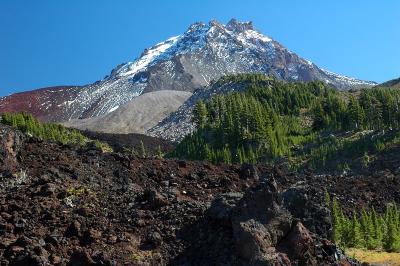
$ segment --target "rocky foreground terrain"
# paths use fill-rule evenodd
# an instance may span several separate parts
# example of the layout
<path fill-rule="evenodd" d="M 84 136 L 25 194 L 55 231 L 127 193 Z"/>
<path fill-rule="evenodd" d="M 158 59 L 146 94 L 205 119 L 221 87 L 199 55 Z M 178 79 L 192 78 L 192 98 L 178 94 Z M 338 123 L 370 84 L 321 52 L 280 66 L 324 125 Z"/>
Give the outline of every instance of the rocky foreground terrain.
<path fill-rule="evenodd" d="M 383 207 L 385 202 L 400 201 L 400 183 L 396 177 L 396 168 L 388 169 L 382 164 L 380 170 L 360 176 L 316 176 L 311 173 L 291 174 L 279 168 L 262 165 L 213 165 L 203 162 L 191 162 L 172 160 L 130 158 L 119 153 L 105 153 L 94 147 L 79 147 L 43 142 L 5 126 L 0 127 L 0 265 L 360 265 L 345 256 L 342 251 L 328 240 L 331 233 L 331 222 L 329 210 L 324 203 L 325 190 L 336 197 L 346 210 L 364 206 L 368 201 L 377 207 Z"/>

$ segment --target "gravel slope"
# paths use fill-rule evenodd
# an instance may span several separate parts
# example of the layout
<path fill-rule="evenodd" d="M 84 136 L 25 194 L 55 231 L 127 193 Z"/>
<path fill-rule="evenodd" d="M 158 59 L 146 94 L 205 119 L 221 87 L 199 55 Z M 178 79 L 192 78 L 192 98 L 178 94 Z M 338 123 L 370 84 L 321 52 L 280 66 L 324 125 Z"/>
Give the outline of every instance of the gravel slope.
<path fill-rule="evenodd" d="M 137 97 L 128 103 L 105 115 L 93 118 L 72 120 L 64 123 L 65 126 L 85 130 L 89 130 L 98 132 L 113 133 L 144 133 L 149 129 L 156 125 L 170 114 L 178 109 L 192 94 L 190 92 L 167 90 L 146 93 Z"/>

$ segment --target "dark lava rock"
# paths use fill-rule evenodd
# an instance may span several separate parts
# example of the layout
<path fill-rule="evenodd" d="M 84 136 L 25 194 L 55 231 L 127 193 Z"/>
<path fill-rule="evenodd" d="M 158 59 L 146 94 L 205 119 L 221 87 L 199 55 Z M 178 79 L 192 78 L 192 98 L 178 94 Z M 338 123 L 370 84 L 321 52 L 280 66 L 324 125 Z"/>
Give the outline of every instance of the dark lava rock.
<path fill-rule="evenodd" d="M 44 240 L 45 240 L 45 242 L 54 246 L 54 247 L 58 247 L 59 245 L 59 241 L 56 236 L 48 234 L 47 234 Z"/>
<path fill-rule="evenodd" d="M 266 184 L 262 184 L 246 193 L 234 211 L 231 219 L 235 244 L 238 255 L 246 260 L 251 264 L 256 265 L 260 263 L 272 264 L 286 261 L 286 257 L 272 249 L 287 235 L 291 228 L 292 218 L 289 212 L 281 207 L 277 188 L 269 183 Z"/>
<path fill-rule="evenodd" d="M 99 231 L 94 229 L 90 229 L 86 231 L 85 231 L 82 236 L 81 239 L 81 243 L 85 245 L 89 245 L 89 244 L 97 242 L 101 239 L 102 235 L 102 232 Z"/>
<path fill-rule="evenodd" d="M 252 164 L 243 164 L 240 169 L 240 172 L 239 177 L 242 179 L 251 179 L 258 180 L 259 178 L 258 171 L 256 166 Z"/>
<path fill-rule="evenodd" d="M 301 184 L 299 185 L 295 185 L 289 188 L 281 194 L 283 199 L 283 203 L 286 209 L 288 209 L 292 215 L 296 218 L 301 220 L 303 224 L 313 232 L 321 236 L 326 238 L 330 238 L 332 227 L 331 217 L 329 208 L 321 204 L 321 200 L 317 199 L 313 199 L 318 193 L 315 188 L 310 187 L 312 186 Z"/>
<path fill-rule="evenodd" d="M 149 204 L 152 208 L 158 208 L 166 205 L 169 203 L 167 199 L 156 190 L 152 189 L 146 189 L 144 193 L 143 198 L 146 202 L 147 200 Z"/>
<path fill-rule="evenodd" d="M 107 240 L 108 245 L 109 244 L 113 244 L 117 243 L 118 239 L 118 237 L 114 235 L 110 236 L 109 236 Z"/>
<path fill-rule="evenodd" d="M 13 230 L 17 233 L 19 233 L 23 232 L 25 227 L 27 223 L 27 220 L 22 218 L 21 218 L 17 220 L 14 224 L 15 229 Z"/>
<path fill-rule="evenodd" d="M 284 240 L 280 245 L 283 245 L 291 249 L 286 252 L 291 255 L 289 256 L 296 259 L 302 258 L 302 257 L 307 251 L 311 249 L 314 243 L 314 241 L 310 233 L 307 228 L 305 228 L 303 224 L 299 221 L 291 230 Z"/>
<path fill-rule="evenodd" d="M 33 254 L 29 254 L 27 255 L 21 255 L 11 260 L 9 266 L 28 266 L 26 265 L 33 266 L 41 266 L 48 265 L 48 261 L 46 257 L 34 255 Z"/>
<path fill-rule="evenodd" d="M 340 254 L 340 250 L 332 244 L 330 255 L 324 249 L 323 241 L 311 233 L 302 223 L 295 220 L 290 212 L 284 207 L 281 195 L 274 179 L 270 177 L 270 181 L 249 188 L 244 195 L 237 193 L 226 193 L 216 197 L 207 213 L 209 218 L 218 223 L 217 227 L 213 227 L 212 232 L 225 232 L 217 238 L 224 239 L 224 243 L 232 243 L 232 248 L 227 251 L 217 251 L 221 257 L 221 262 L 225 260 L 226 265 L 234 264 L 227 261 L 230 256 L 237 257 L 236 261 L 241 261 L 240 265 L 330 265 L 336 261 L 346 264 L 352 262 Z M 208 243 L 210 249 L 220 250 L 220 246 Z M 221 231 L 218 226 L 225 228 Z M 196 247 L 194 251 L 202 249 Z M 223 256 L 222 252 L 229 252 Z"/>
<path fill-rule="evenodd" d="M 178 166 L 181 168 L 186 168 L 187 164 L 186 161 L 181 160 L 179 161 L 178 162 Z"/>
<path fill-rule="evenodd" d="M 242 199 L 243 195 L 243 193 L 235 192 L 231 192 L 229 193 L 225 193 L 220 195 L 215 198 L 211 205 L 207 213 L 211 219 L 214 219 L 220 221 L 223 225 L 230 226 L 231 226 L 231 214 L 232 210 L 236 207 L 237 203 Z"/>
<path fill-rule="evenodd" d="M 9 174 L 15 173 L 19 169 L 19 165 L 17 156 L 18 156 L 23 144 L 25 137 L 22 133 L 7 126 L 2 125 L 0 129 L 0 172 L 6 172 Z"/>
<path fill-rule="evenodd" d="M 69 263 L 66 265 L 71 266 L 89 266 L 96 265 L 95 261 L 92 259 L 87 249 L 78 249 L 78 248 L 74 250 L 70 257 Z"/>
<path fill-rule="evenodd" d="M 0 223 L 0 235 L 2 235 L 6 233 L 10 233 L 13 232 L 14 228 L 14 225 L 9 223 Z"/>
<path fill-rule="evenodd" d="M 142 248 L 147 249 L 154 249 L 158 247 L 162 244 L 163 240 L 160 234 L 161 233 L 156 232 L 152 232 L 150 233 L 149 233 L 145 242 L 143 243 Z"/>
<path fill-rule="evenodd" d="M 25 236 L 22 236 L 18 238 L 14 244 L 18 246 L 25 247 L 32 244 L 32 240 Z"/>
<path fill-rule="evenodd" d="M 54 255 L 51 255 L 49 259 L 52 264 L 57 265 L 61 263 L 62 259 L 58 256 L 53 254 Z"/>
<path fill-rule="evenodd" d="M 51 196 L 55 195 L 56 189 L 57 189 L 56 185 L 51 183 L 46 183 L 48 184 L 43 185 L 40 190 L 42 196 Z"/>
<path fill-rule="evenodd" d="M 81 224 L 77 221 L 73 221 L 69 226 L 66 231 L 65 234 L 67 237 L 73 237 L 71 236 L 80 237 L 81 235 Z"/>
<path fill-rule="evenodd" d="M 81 148 L 29 138 L 25 142 L 23 135 L 19 139 L 17 131 L 7 127 L 5 132 L 0 123 L 0 265 L 224 265 L 329 265 L 350 262 L 337 247 L 325 239 L 317 232 L 330 231 L 321 224 L 327 217 L 323 203 L 323 194 L 327 185 L 330 192 L 337 195 L 344 209 L 352 207 L 351 202 L 362 204 L 364 198 L 370 198 L 379 203 L 393 201 L 394 191 L 400 191 L 399 185 L 393 182 L 384 187 L 372 185 L 385 181 L 384 177 L 363 178 L 317 178 L 312 175 L 288 174 L 285 170 L 264 164 L 254 165 L 214 165 L 210 163 L 146 158 L 134 158 L 119 154 L 102 152 L 93 148 Z M 4 164 L 6 156 L 11 160 L 7 168 L 18 171 L 7 174 Z M 352 194 L 349 184 L 358 189 Z M 299 186 L 298 180 L 304 180 L 305 186 Z"/>

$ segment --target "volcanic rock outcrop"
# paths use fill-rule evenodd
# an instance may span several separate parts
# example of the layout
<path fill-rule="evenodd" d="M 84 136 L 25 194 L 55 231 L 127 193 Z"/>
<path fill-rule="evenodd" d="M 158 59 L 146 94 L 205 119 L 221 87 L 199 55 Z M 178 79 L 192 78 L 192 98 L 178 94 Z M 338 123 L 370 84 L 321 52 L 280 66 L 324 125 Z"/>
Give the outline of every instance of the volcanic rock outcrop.
<path fill-rule="evenodd" d="M 315 192 L 297 183 L 304 177 L 291 175 L 280 169 L 264 165 L 214 165 L 204 162 L 134 158 L 120 153 L 105 153 L 94 146 L 77 147 L 42 141 L 23 134 L 9 127 L 0 126 L 0 161 L 9 161 L 7 168 L 3 163 L 0 175 L 0 265 L 210 265 L 354 265 L 358 264 L 345 257 L 339 249 L 318 232 L 329 226 L 329 218 L 321 226 L 312 222 L 312 218 L 318 218 L 323 204 L 324 183 L 311 175 L 303 178 L 315 187 Z M 341 186 L 344 179 L 332 179 L 332 188 Z M 294 207 L 299 198 L 299 206 L 305 206 L 305 214 Z M 308 197 L 309 192 L 315 197 Z"/>

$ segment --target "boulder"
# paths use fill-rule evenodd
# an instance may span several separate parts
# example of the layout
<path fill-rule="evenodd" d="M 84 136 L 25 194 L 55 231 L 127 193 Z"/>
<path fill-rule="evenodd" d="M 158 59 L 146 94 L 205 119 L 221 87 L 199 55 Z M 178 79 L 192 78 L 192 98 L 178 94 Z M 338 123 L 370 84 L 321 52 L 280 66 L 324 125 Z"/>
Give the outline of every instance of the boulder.
<path fill-rule="evenodd" d="M 242 199 L 243 195 L 243 193 L 237 192 L 232 192 L 228 193 L 225 193 L 217 196 L 213 201 L 210 208 L 209 208 L 207 213 L 210 218 L 218 221 L 223 225 L 227 226 L 231 226 L 231 214 L 232 210 L 236 207 L 237 203 Z"/>
<path fill-rule="evenodd" d="M 147 249 L 154 249 L 158 247 L 162 244 L 163 240 L 161 234 L 155 231 L 148 234 L 147 238 L 143 246 L 144 247 Z"/>
<path fill-rule="evenodd" d="M 264 183 L 247 192 L 232 213 L 231 223 L 232 223 L 233 236 L 237 254 L 252 265 L 267 265 L 276 263 L 279 260 L 285 261 L 281 255 L 273 248 L 287 235 L 291 228 L 292 219 L 290 213 L 281 207 L 279 196 L 276 186 L 271 183 Z M 289 264 L 281 264 L 284 265 L 291 265 Z"/>
<path fill-rule="evenodd" d="M 281 194 L 283 201 L 283 206 L 292 214 L 294 218 L 301 220 L 304 226 L 312 232 L 317 234 L 325 238 L 330 238 L 332 229 L 332 225 L 330 211 L 323 203 L 324 195 L 319 195 L 317 190 L 308 185 L 300 184 L 293 185 L 293 186 L 282 192 Z"/>
<path fill-rule="evenodd" d="M 255 165 L 251 164 L 243 164 L 240 169 L 239 176 L 242 179 L 249 179 L 258 180 L 259 178 L 258 171 Z"/>
<path fill-rule="evenodd" d="M 295 226 L 293 226 L 293 227 L 282 244 L 288 248 L 288 253 L 291 257 L 295 259 L 299 259 L 302 258 L 305 253 L 313 248 L 314 241 L 310 233 L 307 228 L 305 228 L 303 224 L 301 222 L 297 222 Z"/>
<path fill-rule="evenodd" d="M 0 172 L 5 172 L 10 174 L 14 173 L 18 170 L 19 166 L 18 160 L 17 158 L 20 151 L 25 138 L 23 134 L 20 131 L 14 130 L 10 127 L 2 125 L 0 129 Z"/>

